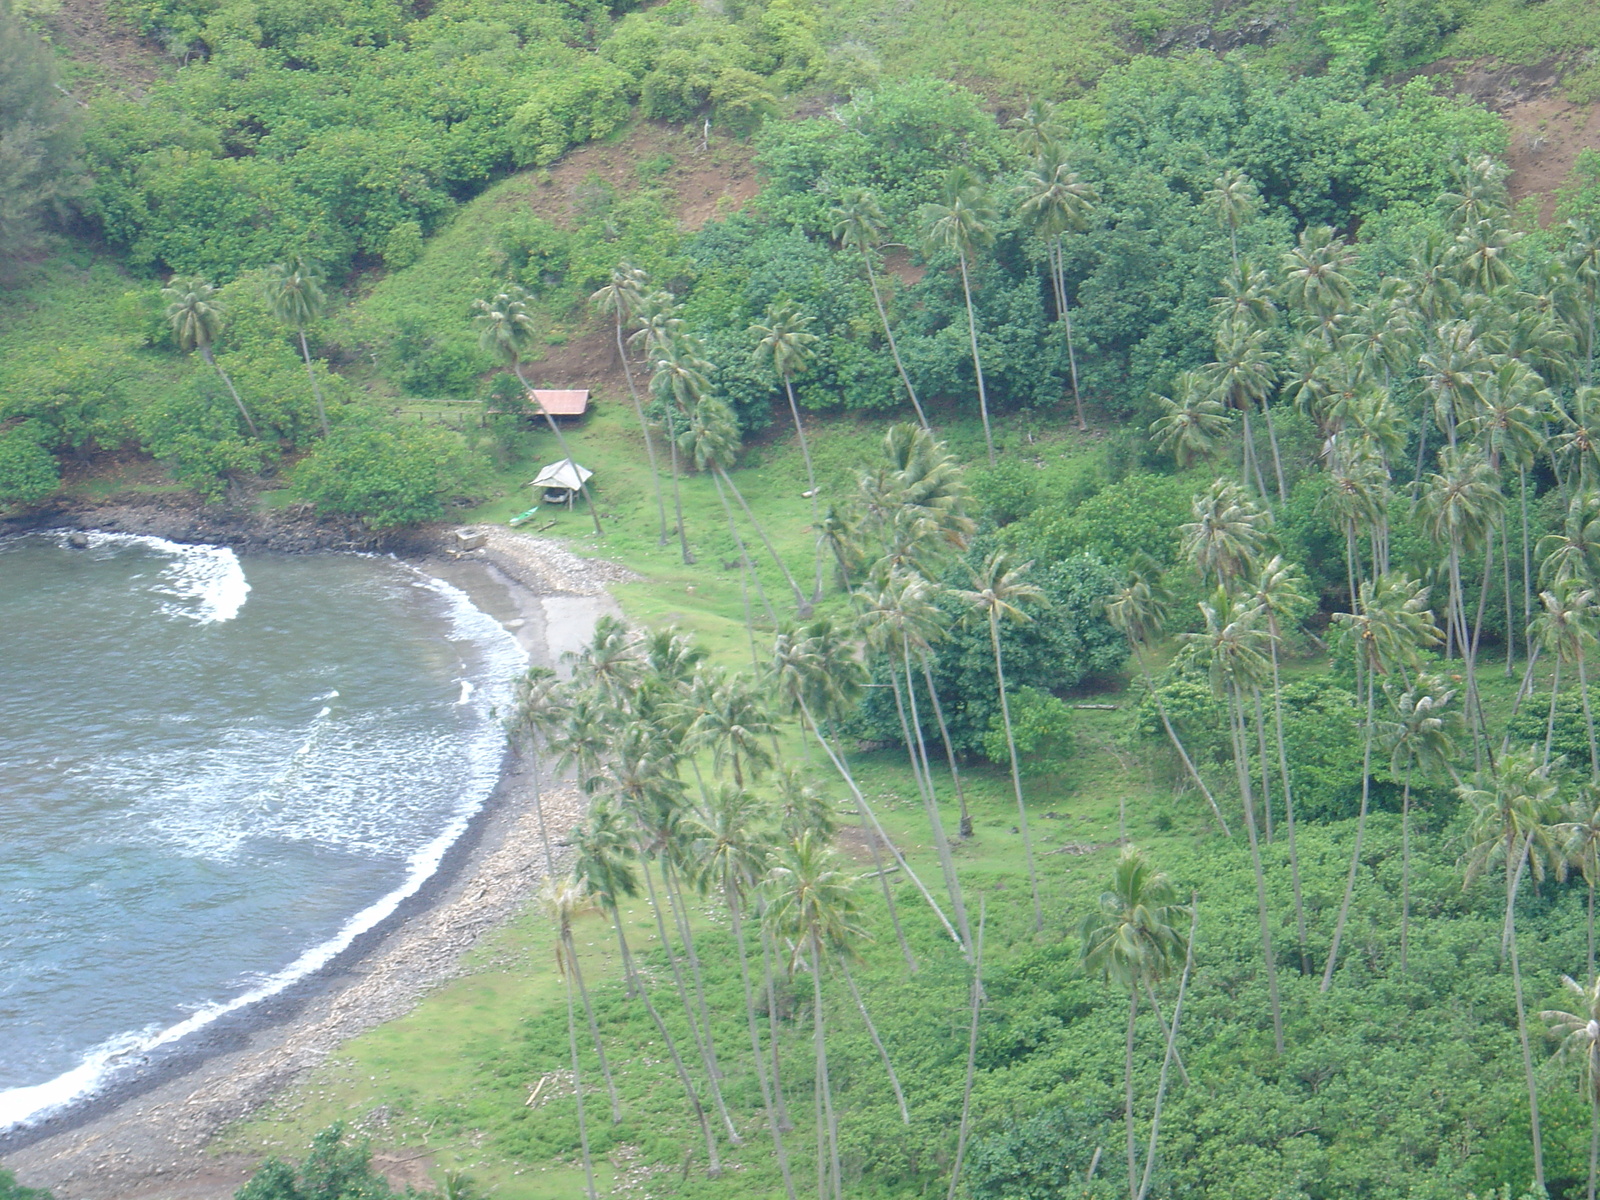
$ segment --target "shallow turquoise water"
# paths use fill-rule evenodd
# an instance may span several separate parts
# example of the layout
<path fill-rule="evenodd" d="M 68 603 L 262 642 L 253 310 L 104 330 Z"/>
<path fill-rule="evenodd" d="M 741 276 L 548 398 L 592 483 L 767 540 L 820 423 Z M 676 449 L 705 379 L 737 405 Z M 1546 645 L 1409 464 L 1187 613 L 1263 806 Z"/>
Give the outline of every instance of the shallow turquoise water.
<path fill-rule="evenodd" d="M 502 742 L 492 709 L 524 657 L 510 636 L 454 589 L 393 560 L 349 555 L 235 557 L 231 550 L 97 534 L 89 550 L 71 550 L 54 534 L 0 541 L 0 1129 L 90 1091 L 144 1051 L 312 968 L 420 883 L 494 784 Z"/>

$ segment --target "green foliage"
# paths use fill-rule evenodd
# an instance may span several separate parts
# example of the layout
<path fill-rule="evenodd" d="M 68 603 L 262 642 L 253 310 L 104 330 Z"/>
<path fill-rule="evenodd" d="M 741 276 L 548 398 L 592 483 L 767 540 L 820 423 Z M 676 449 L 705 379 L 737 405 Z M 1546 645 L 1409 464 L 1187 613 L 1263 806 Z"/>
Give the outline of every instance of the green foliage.
<path fill-rule="evenodd" d="M 15 14 L 10 0 L 0 0 L 0 280 L 11 273 L 17 257 L 37 247 L 41 220 L 55 212 L 77 189 L 78 124 L 72 103 L 60 90 L 52 52 Z"/>
<path fill-rule="evenodd" d="M 1057 1107 L 1020 1119 L 1013 1119 L 1001 1130 L 978 1141 L 972 1149 L 967 1170 L 967 1188 L 973 1200 L 1110 1200 L 1127 1190 L 1125 1160 L 1104 1150 L 1116 1135 L 1103 1114 Z M 1091 1164 L 1096 1168 L 1093 1179 L 1090 1175 Z"/>
<path fill-rule="evenodd" d="M 49 430 L 38 421 L 27 421 L 0 432 L 0 506 L 36 503 L 51 495 L 59 485 L 59 469 L 56 461 L 44 443 L 49 434 Z"/>
<path fill-rule="evenodd" d="M 292 481 L 297 492 L 324 511 L 357 516 L 374 529 L 381 530 L 440 518 L 445 498 L 458 493 L 465 475 L 462 448 L 457 438 L 441 429 L 369 418 L 341 425 L 297 465 Z"/>
<path fill-rule="evenodd" d="M 1190 517 L 1190 505 L 1196 486 L 1193 477 L 1131 474 L 1070 508 L 1041 504 L 1026 520 L 1019 522 L 1011 534 L 1024 552 L 1046 562 L 1086 550 L 1100 555 L 1106 562 L 1119 563 L 1140 551 L 1166 563 L 1176 558 L 1179 526 Z"/>
<path fill-rule="evenodd" d="M 1568 665 L 1563 668 L 1564 685 L 1556 701 L 1552 718 L 1549 693 L 1532 693 L 1506 723 L 1506 734 L 1513 746 L 1531 745 L 1539 747 L 1541 755 L 1549 732 L 1552 756 L 1564 756 L 1569 767 L 1580 768 L 1587 764 L 1590 757 L 1588 727 L 1575 667 Z M 1591 698 L 1591 715 L 1600 721 L 1600 715 L 1593 712 Z"/>
<path fill-rule="evenodd" d="M 10 1170 L 0 1169 L 0 1200 L 53 1200 L 52 1193 L 44 1189 L 29 1188 L 19 1185 Z"/>
<path fill-rule="evenodd" d="M 627 73 L 606 60 L 586 57 L 574 65 L 546 71 L 536 77 L 528 100 L 512 113 L 511 130 L 513 152 L 517 165 L 543 165 L 554 161 L 572 144 L 608 135 L 626 122 L 630 115 L 629 99 L 635 83 Z"/>
<path fill-rule="evenodd" d="M 315 1135 L 309 1155 L 297 1166 L 272 1157 L 262 1163 L 250 1180 L 235 1192 L 235 1200 L 388 1200 L 419 1195 L 412 1188 L 398 1191 L 371 1165 L 371 1150 L 368 1142 L 346 1142 L 343 1124 L 336 1124 Z"/>
<path fill-rule="evenodd" d="M 1059 698 L 1035 688 L 1024 686 L 1008 691 L 1013 737 L 1020 764 L 1025 771 L 1040 773 L 1052 770 L 1071 752 L 1073 732 L 1071 711 Z M 1004 764 L 1009 763 L 1009 751 L 1002 714 L 998 712 L 992 716 L 982 741 L 983 751 L 991 763 Z"/>

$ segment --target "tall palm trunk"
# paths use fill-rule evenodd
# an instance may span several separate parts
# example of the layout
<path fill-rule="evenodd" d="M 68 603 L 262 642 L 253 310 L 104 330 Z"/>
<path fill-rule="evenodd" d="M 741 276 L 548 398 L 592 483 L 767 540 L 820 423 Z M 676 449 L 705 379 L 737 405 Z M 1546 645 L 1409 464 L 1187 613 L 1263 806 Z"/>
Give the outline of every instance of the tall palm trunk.
<path fill-rule="evenodd" d="M 1410 824 L 1411 790 L 1413 767 L 1408 760 L 1403 787 L 1402 810 L 1402 923 L 1400 949 L 1400 967 L 1402 974 L 1406 974 L 1408 967 L 1409 929 L 1411 908 L 1410 897 L 1411 851 Z"/>
<path fill-rule="evenodd" d="M 1064 255 L 1061 237 L 1058 233 L 1052 240 L 1051 251 L 1051 267 L 1054 279 L 1056 298 L 1064 330 L 1066 347 L 1069 358 L 1069 372 L 1075 406 L 1078 429 L 1085 432 L 1088 428 L 1082 403 L 1069 306 L 1066 293 L 1064 274 Z"/>
<path fill-rule="evenodd" d="M 669 427 L 668 434 L 669 456 L 676 526 L 681 552 L 681 561 L 686 565 L 693 565 L 696 560 L 688 546 L 683 515 L 679 458 L 676 438 Z"/>
<path fill-rule="evenodd" d="M 1155 702 L 1158 714 L 1170 742 L 1178 753 L 1188 773 L 1207 801 L 1224 834 L 1231 837 L 1231 831 L 1213 795 L 1194 764 L 1171 722 L 1159 693 L 1154 684 L 1152 676 L 1134 639 L 1130 636 L 1129 641 L 1133 656 L 1138 664 L 1148 693 Z"/>
<path fill-rule="evenodd" d="M 872 294 L 895 364 L 922 428 L 931 432 L 931 428 L 902 361 L 871 262 L 870 254 L 863 245 L 862 251 Z"/>
<path fill-rule="evenodd" d="M 1137 1184 L 1137 1148 L 1135 1134 L 1133 1107 L 1134 1090 L 1132 1073 L 1135 1038 L 1135 1024 L 1138 1002 L 1138 993 L 1136 987 L 1129 987 L 1129 1011 L 1126 1036 L 1125 1055 L 1125 1128 L 1130 1200 L 1136 1200 Z"/>
<path fill-rule="evenodd" d="M 555 436 L 564 458 L 576 468 L 577 464 L 563 433 L 552 415 L 540 405 L 540 410 L 551 433 Z M 597 506 L 586 481 L 581 481 L 579 489 L 588 503 L 595 530 L 596 536 L 603 536 L 603 532 Z M 527 394 L 531 395 L 532 390 L 523 372 L 520 360 L 513 361 L 513 370 Z"/>
<path fill-rule="evenodd" d="M 1187 987 L 1192 972 L 1194 943 L 1198 922 L 1198 900 L 1191 896 L 1191 925 L 1186 944 L 1185 963 L 1174 1008 L 1171 1026 L 1166 1032 L 1166 1048 L 1159 1078 L 1145 1163 L 1135 1200 L 1145 1200 L 1152 1185 L 1163 1103 L 1168 1081 L 1170 1064 L 1176 1061 L 1182 1070 L 1181 1058 L 1177 1055 L 1176 1044 Z"/>
<path fill-rule="evenodd" d="M 818 493 L 813 464 L 790 376 L 784 373 L 783 382 L 807 473 L 808 491 L 812 517 L 812 530 L 815 541 L 814 550 L 814 562 L 815 578 L 812 603 L 820 601 L 823 593 L 821 542 L 821 527 L 818 502 Z"/>
<path fill-rule="evenodd" d="M 1591 779 L 1600 780 L 1600 753 L 1597 753 L 1596 733 L 1586 676 L 1586 656 L 1580 644 L 1577 657 L 1581 696 L 1591 765 Z"/>
<path fill-rule="evenodd" d="M 721 1173 L 720 1153 L 709 1120 L 675 1042 L 651 999 L 647 985 L 635 966 L 626 937 L 622 915 L 618 909 L 613 909 L 612 913 L 625 975 L 634 993 L 640 997 L 668 1052 L 704 1138 L 708 1156 L 708 1176 L 716 1179 Z"/>
<path fill-rule="evenodd" d="M 1004 728 L 1006 736 L 1012 781 L 1019 813 L 1019 827 L 1023 840 L 1032 896 L 1036 932 L 1042 931 L 1042 909 L 1032 846 L 1008 701 L 1005 682 L 997 616 L 992 607 L 988 615 Z"/>
<path fill-rule="evenodd" d="M 1256 886 L 1258 916 L 1268 983 L 1276 1053 L 1280 1058 L 1284 1052 L 1281 1009 L 1275 959 L 1272 948 L 1269 912 L 1263 868 L 1259 848 L 1255 810 L 1248 758 L 1247 724 L 1242 697 L 1237 686 L 1230 689 L 1230 723 L 1232 728 L 1235 759 Z"/>
<path fill-rule="evenodd" d="M 1309 974 L 1311 969 L 1307 946 L 1307 938 L 1297 846 L 1291 781 L 1287 758 L 1283 719 L 1280 670 L 1278 652 L 1279 631 L 1275 614 L 1269 614 L 1270 656 L 1272 672 L 1275 733 L 1291 875 L 1292 890 L 1295 908 L 1297 940 L 1303 974 Z"/>
<path fill-rule="evenodd" d="M 1273 825 L 1269 778 L 1270 770 L 1268 759 L 1261 693 L 1259 688 L 1252 688 L 1253 720 L 1257 746 L 1257 760 L 1261 783 L 1261 806 L 1264 819 L 1264 839 L 1269 846 L 1273 840 Z"/>
<path fill-rule="evenodd" d="M 620 1122 L 621 1116 L 620 1103 L 593 1009 L 569 927 L 564 929 L 562 933 L 572 980 L 576 982 L 584 1009 L 591 1040 L 594 1044 L 609 1098 L 612 1124 Z"/>
<path fill-rule="evenodd" d="M 1536 1081 L 1531 1053 L 1515 925 L 1514 907 L 1519 884 L 1531 850 L 1531 839 L 1525 837 L 1514 873 L 1509 865 L 1512 843 L 1508 836 L 1507 855 L 1507 908 L 1506 923 L 1510 933 L 1510 954 L 1517 1011 L 1519 1036 L 1530 1106 L 1530 1121 L 1536 1193 L 1546 1191 L 1541 1127 Z"/>
<path fill-rule="evenodd" d="M 914 747 L 908 742 L 914 762 L 919 761 L 921 773 L 926 786 L 923 792 L 924 805 L 950 899 L 957 929 L 970 953 L 971 937 L 961 889 L 949 843 L 938 808 L 914 693 L 909 652 L 902 645 L 902 664 L 910 707 L 909 722 L 903 707 L 901 711 L 902 726 L 910 725 L 907 732 L 915 741 Z M 900 697 L 898 680 L 895 686 L 897 705 Z"/>
<path fill-rule="evenodd" d="M 952 742 L 932 675 L 929 657 L 924 651 L 919 656 L 923 675 L 938 724 L 948 765 L 956 791 L 959 809 L 959 836 L 965 839 L 973 835 L 972 821 L 968 807 Z"/>
<path fill-rule="evenodd" d="M 705 998 L 702 974 L 687 912 L 687 905 L 675 870 L 664 859 L 662 869 L 663 879 L 676 926 L 690 966 L 690 974 L 710 1066 L 719 1080 L 724 1077 L 716 1051 L 711 1020 Z M 740 1139 L 734 1138 L 734 1145 L 740 1144 Z"/>
<path fill-rule="evenodd" d="M 841 955 L 840 963 L 849 991 L 867 1030 L 871 1041 L 877 1051 L 898 1104 L 903 1123 L 910 1125 L 909 1112 L 900 1082 L 891 1058 L 866 1007 L 855 981 L 847 959 Z"/>
<path fill-rule="evenodd" d="M 304 329 L 297 329 L 297 333 L 302 349 L 302 354 L 307 370 L 317 408 L 319 423 L 325 439 L 330 436 L 329 424 L 327 419 L 325 401 L 315 374 Z"/>
<path fill-rule="evenodd" d="M 984 993 L 981 978 L 984 934 L 986 921 L 986 897 L 980 897 L 980 914 L 974 958 L 972 964 L 973 972 L 970 989 L 970 1017 L 962 1111 L 958 1133 L 957 1151 L 951 1177 L 947 1200 L 955 1200 L 962 1169 L 970 1124 L 972 1094 L 974 1085 L 979 1013 Z"/>
<path fill-rule="evenodd" d="M 659 518 L 658 546 L 666 546 L 668 539 L 666 512 L 654 442 L 644 413 L 641 399 L 624 344 L 622 314 L 619 307 L 616 315 L 615 328 L 617 351 L 624 370 L 633 406 L 645 442 Z"/>
<path fill-rule="evenodd" d="M 883 829 L 850 771 L 829 740 L 824 737 L 806 702 L 800 698 L 802 712 L 834 766 L 849 789 L 861 813 L 869 820 L 876 835 L 891 852 L 900 868 L 913 883 L 926 902 L 939 918 L 947 933 L 959 947 L 965 944 L 926 886 L 915 873 Z"/>
<path fill-rule="evenodd" d="M 209 345 L 202 343 L 198 348 L 203 359 L 223 381 L 253 437 L 259 438 L 259 431 L 235 387 L 231 379 L 216 361 Z"/>
<path fill-rule="evenodd" d="M 730 1142 L 736 1146 L 742 1143 L 722 1095 L 717 1071 L 696 1016 L 683 975 L 681 965 L 669 938 L 647 860 L 641 860 L 641 872 L 646 884 L 647 895 L 656 921 L 659 938 L 667 956 L 677 992 L 705 1071 L 713 1103 L 727 1130 Z"/>
<path fill-rule="evenodd" d="M 723 891 L 737 947 L 749 1038 L 769 1128 L 788 1200 L 795 1200 L 796 1195 L 760 1039 L 755 1014 L 755 999 L 751 983 L 740 901 L 731 879 L 725 879 Z"/>
<path fill-rule="evenodd" d="M 770 936 L 764 923 L 760 922 L 758 913 L 758 925 L 763 957 L 763 983 L 768 1009 L 768 1038 L 771 1056 L 773 1094 L 776 1108 L 776 1118 L 780 1132 L 792 1132 L 795 1127 L 789 1116 L 784 1096 L 779 1041 L 779 1018 L 774 979 L 773 952 Z"/>
<path fill-rule="evenodd" d="M 1319 991 L 1325 993 L 1329 990 L 1337 963 L 1338 952 L 1347 921 L 1360 861 L 1360 857 L 1370 797 L 1371 773 L 1371 755 L 1373 739 L 1375 672 L 1371 663 L 1365 665 L 1366 679 L 1366 694 L 1362 794 L 1350 867 L 1329 953 Z"/>
<path fill-rule="evenodd" d="M 1269 443 L 1273 457 L 1277 488 L 1281 503 L 1287 503 L 1287 492 L 1279 445 L 1267 400 L 1263 396 L 1262 409 L 1269 437 Z"/>
<path fill-rule="evenodd" d="M 581 1152 L 588 1200 L 599 1200 L 594 1180 L 592 1155 L 589 1140 L 577 1043 L 572 981 L 568 971 L 563 971 L 568 1021 L 570 1059 L 576 1103 Z M 563 944 L 568 947 L 567 952 L 569 965 L 573 959 L 569 939 L 563 930 Z"/>
<path fill-rule="evenodd" d="M 994 467 L 996 460 L 987 403 L 986 388 L 978 345 L 974 308 L 965 250 L 958 254 L 969 323 L 969 336 L 986 444 L 989 466 Z"/>
<path fill-rule="evenodd" d="M 722 467 L 718 465 L 713 468 L 716 474 L 734 495 L 747 519 L 790 587 L 796 601 L 797 612 L 804 618 L 812 613 L 812 604 L 807 600 L 781 557 L 773 546 L 764 529 L 755 517 L 743 495 Z"/>
<path fill-rule="evenodd" d="M 824 1120 L 818 1124 L 819 1156 L 819 1197 L 823 1194 L 824 1172 L 822 1161 L 822 1141 L 826 1138 L 828 1165 L 831 1169 L 832 1189 L 835 1200 L 842 1200 L 842 1185 L 837 1132 L 837 1122 L 832 1098 L 826 1044 L 825 1023 L 821 979 L 822 960 L 818 933 L 814 927 L 808 936 L 813 981 L 814 1001 L 813 1019 L 816 1067 L 816 1086 L 821 1103 Z"/>

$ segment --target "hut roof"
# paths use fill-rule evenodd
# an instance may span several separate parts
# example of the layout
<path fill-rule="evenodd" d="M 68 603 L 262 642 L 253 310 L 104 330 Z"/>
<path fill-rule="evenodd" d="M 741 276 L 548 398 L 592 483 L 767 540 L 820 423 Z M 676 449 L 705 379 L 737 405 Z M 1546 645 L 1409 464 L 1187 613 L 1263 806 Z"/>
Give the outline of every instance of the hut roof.
<path fill-rule="evenodd" d="M 590 392 L 586 389 L 531 389 L 531 397 L 542 412 L 552 416 L 578 416 L 585 413 L 589 402 Z"/>

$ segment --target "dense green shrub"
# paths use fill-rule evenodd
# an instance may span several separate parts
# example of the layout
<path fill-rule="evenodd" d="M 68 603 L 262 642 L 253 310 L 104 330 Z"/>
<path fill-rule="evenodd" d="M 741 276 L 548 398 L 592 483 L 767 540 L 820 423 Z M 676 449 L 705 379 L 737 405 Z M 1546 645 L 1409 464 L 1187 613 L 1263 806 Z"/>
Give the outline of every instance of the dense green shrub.
<path fill-rule="evenodd" d="M 342 425 L 296 466 L 292 483 L 297 492 L 324 511 L 356 516 L 378 531 L 441 517 L 445 498 L 458 492 L 467 473 L 459 439 L 442 429 L 369 417 Z"/>
<path fill-rule="evenodd" d="M 250 1180 L 235 1193 L 236 1200 L 391 1200 L 419 1195 L 414 1189 L 396 1190 L 383 1175 L 372 1166 L 370 1145 L 366 1141 L 346 1142 L 343 1124 L 335 1124 L 314 1136 L 310 1152 L 298 1166 L 272 1157 L 262 1163 Z"/>
<path fill-rule="evenodd" d="M 11 0 L 0 0 L 0 145 L 5 149 L 0 155 L 0 282 L 11 274 L 16 258 L 37 245 L 41 220 L 56 211 L 78 188 L 76 155 L 79 147 L 79 125 L 71 99 L 61 91 L 51 49 L 14 14 Z"/>
<path fill-rule="evenodd" d="M 0 506 L 35 503 L 46 498 L 56 490 L 60 477 L 57 462 L 44 443 L 50 432 L 39 422 L 27 421 L 0 432 Z"/>

